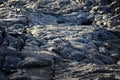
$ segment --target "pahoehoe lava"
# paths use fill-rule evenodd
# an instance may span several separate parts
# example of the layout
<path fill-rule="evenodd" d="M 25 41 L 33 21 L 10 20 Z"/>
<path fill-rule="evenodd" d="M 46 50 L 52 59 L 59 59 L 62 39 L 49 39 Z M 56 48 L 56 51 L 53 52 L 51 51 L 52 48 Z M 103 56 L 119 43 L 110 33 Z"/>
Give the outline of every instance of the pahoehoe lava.
<path fill-rule="evenodd" d="M 0 80 L 120 80 L 120 0 L 0 0 Z"/>

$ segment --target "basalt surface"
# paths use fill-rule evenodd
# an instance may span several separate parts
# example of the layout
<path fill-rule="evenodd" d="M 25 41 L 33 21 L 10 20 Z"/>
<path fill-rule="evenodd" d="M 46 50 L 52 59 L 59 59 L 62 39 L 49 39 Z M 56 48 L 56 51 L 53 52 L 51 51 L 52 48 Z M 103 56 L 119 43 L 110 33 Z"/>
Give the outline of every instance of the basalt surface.
<path fill-rule="evenodd" d="M 0 3 L 0 80 L 120 80 L 120 0 L 26 0 L 1 0 Z"/>

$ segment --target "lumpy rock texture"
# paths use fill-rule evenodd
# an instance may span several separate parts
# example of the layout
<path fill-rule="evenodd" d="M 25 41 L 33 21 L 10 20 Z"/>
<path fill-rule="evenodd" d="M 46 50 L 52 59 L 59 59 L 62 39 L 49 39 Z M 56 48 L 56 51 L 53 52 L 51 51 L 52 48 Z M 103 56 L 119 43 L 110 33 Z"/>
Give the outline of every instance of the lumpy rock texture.
<path fill-rule="evenodd" d="M 0 80 L 120 80 L 120 0 L 0 0 Z"/>

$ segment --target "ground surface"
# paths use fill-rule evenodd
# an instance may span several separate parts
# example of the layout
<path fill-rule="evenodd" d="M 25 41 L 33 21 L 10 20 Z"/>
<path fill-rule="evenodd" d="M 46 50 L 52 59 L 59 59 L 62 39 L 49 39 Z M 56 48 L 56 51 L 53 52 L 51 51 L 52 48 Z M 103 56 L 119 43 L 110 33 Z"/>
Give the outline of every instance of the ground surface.
<path fill-rule="evenodd" d="M 120 80 L 120 22 L 120 5 L 119 0 L 88 0 L 26 0 L 28 1 L 22 0 L 1 0 L 0 3 L 0 80 Z"/>

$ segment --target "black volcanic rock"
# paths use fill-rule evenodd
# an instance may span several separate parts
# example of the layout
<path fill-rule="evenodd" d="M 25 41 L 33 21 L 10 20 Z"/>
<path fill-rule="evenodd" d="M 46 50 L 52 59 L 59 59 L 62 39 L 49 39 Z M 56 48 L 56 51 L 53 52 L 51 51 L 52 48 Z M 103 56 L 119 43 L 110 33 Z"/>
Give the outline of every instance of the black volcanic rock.
<path fill-rule="evenodd" d="M 91 80 L 104 80 L 111 79 L 120 80 L 120 64 L 119 66 L 120 58 L 120 34 L 119 36 L 120 30 L 120 9 L 119 11 L 120 1 L 118 0 L 38 0 L 1 0 L 0 3 L 0 80 Z"/>

